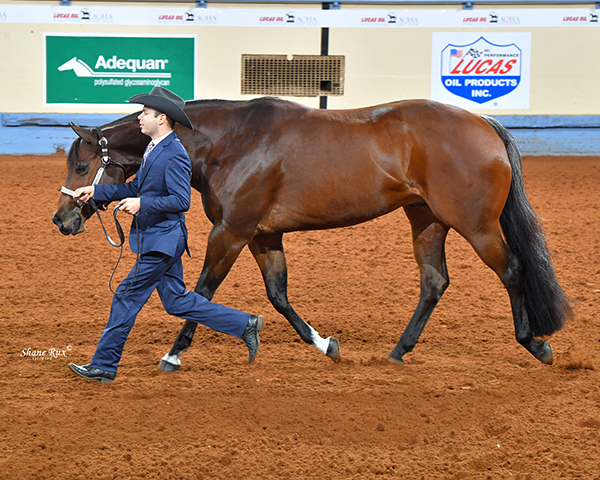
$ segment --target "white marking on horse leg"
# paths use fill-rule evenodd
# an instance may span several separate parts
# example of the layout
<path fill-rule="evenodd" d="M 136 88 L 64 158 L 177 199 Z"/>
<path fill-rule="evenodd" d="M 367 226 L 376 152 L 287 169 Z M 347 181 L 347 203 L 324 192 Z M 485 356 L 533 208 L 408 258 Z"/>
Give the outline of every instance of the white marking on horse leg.
<path fill-rule="evenodd" d="M 176 355 L 170 355 L 168 352 L 162 359 L 162 361 L 164 361 L 170 364 L 171 364 L 175 365 L 179 367 L 181 365 L 181 361 L 179 359 Z"/>
<path fill-rule="evenodd" d="M 324 354 L 326 354 L 328 349 L 329 343 L 331 336 L 326 339 L 319 336 L 318 332 L 309 325 L 311 332 L 312 342 L 315 347 Z"/>

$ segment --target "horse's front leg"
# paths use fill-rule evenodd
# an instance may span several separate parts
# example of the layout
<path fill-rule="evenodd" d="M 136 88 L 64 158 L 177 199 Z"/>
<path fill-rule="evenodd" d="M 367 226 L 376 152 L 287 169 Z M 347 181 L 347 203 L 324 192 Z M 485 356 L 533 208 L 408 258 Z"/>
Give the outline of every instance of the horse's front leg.
<path fill-rule="evenodd" d="M 413 350 L 426 324 L 442 295 L 448 287 L 449 283 L 445 254 L 445 241 L 449 229 L 434 216 L 428 206 L 420 207 L 405 207 L 405 211 L 411 223 L 413 240 L 413 247 L 415 258 L 419 266 L 421 290 L 418 305 L 399 341 L 388 357 L 392 361 L 404 365 L 403 355 Z"/>
<path fill-rule="evenodd" d="M 315 329 L 306 323 L 295 311 L 289 302 L 287 295 L 287 266 L 282 241 L 282 233 L 273 235 L 265 235 L 256 237 L 249 243 L 249 247 L 260 268 L 266 287 L 268 298 L 277 311 L 287 319 L 305 343 L 312 345 L 336 362 L 341 361 L 340 349 L 338 340 L 332 337 L 322 338 Z"/>
<path fill-rule="evenodd" d="M 244 246 L 248 244 L 249 238 L 233 234 L 225 229 L 221 224 L 215 224 L 209 236 L 205 260 L 202 272 L 194 291 L 211 301 L 216 291 L 229 272 Z M 186 320 L 170 351 L 160 361 L 158 369 L 165 372 L 173 372 L 179 369 L 181 362 L 179 358 L 191 345 L 197 324 Z"/>

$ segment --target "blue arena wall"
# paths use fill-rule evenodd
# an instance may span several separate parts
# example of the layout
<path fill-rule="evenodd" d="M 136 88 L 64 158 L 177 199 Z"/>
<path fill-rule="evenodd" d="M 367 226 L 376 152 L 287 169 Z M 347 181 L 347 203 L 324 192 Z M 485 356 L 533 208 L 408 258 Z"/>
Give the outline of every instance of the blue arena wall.
<path fill-rule="evenodd" d="M 524 155 L 533 156 L 553 155 L 558 156 L 600 156 L 600 116 L 493 116 L 507 127 L 517 141 Z M 0 113 L 0 155 L 42 155 L 65 154 L 77 136 L 69 126 L 71 122 L 86 127 L 99 126 L 124 116 L 120 114 L 109 115 L 105 114 L 28 114 Z"/>

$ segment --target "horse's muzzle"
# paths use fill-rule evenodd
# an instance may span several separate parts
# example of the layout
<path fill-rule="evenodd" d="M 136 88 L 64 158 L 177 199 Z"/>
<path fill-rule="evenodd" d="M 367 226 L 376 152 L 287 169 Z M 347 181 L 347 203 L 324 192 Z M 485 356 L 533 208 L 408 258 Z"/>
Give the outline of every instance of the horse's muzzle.
<path fill-rule="evenodd" d="M 84 231 L 85 231 L 85 224 L 82 225 L 83 221 L 82 216 L 78 213 L 72 214 L 70 219 L 66 223 L 56 211 L 52 218 L 53 223 L 58 227 L 60 232 L 64 235 L 75 235 Z"/>

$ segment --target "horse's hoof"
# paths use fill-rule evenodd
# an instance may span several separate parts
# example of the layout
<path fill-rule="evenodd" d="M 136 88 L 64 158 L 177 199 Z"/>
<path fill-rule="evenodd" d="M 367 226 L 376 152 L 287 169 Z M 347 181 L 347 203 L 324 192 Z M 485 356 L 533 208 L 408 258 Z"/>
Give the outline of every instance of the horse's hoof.
<path fill-rule="evenodd" d="M 405 362 L 402 357 L 395 358 L 391 353 L 387 356 L 387 357 L 390 362 L 393 362 L 400 365 L 405 365 Z"/>
<path fill-rule="evenodd" d="M 180 365 L 173 364 L 165 361 L 161 360 L 157 368 L 161 371 L 164 372 L 168 373 L 172 373 L 176 371 L 180 368 Z"/>
<path fill-rule="evenodd" d="M 158 369 L 163 372 L 170 373 L 177 371 L 181 365 L 181 361 L 174 355 L 166 354 L 161 360 L 158 366 Z"/>
<path fill-rule="evenodd" d="M 542 347 L 542 351 L 539 357 L 538 358 L 541 362 L 548 365 L 552 365 L 554 359 L 553 354 L 553 350 L 551 346 L 545 342 L 540 342 L 543 343 Z"/>
<path fill-rule="evenodd" d="M 340 363 L 342 359 L 340 349 L 339 341 L 333 337 L 329 337 L 329 344 L 327 350 L 326 355 L 330 358 L 336 363 Z"/>

